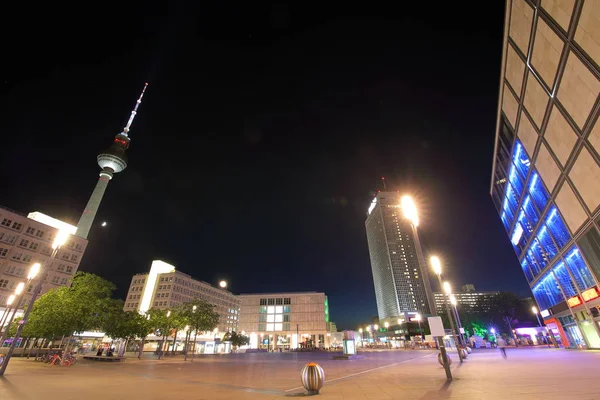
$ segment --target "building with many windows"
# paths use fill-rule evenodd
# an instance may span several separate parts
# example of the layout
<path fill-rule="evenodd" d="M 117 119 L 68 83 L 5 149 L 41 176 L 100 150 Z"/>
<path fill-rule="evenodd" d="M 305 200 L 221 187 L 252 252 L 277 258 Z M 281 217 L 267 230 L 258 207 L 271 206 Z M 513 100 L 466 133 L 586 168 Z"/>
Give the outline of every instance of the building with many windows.
<path fill-rule="evenodd" d="M 143 313 L 152 308 L 157 309 L 168 309 L 199 298 L 215 306 L 215 310 L 220 316 L 218 331 L 222 333 L 233 330 L 238 330 L 240 307 L 240 302 L 238 298 L 226 289 L 214 287 L 208 283 L 195 279 L 188 275 L 176 270 L 174 266 L 159 260 L 154 260 L 148 273 L 137 274 L 133 276 L 125 302 L 124 311 L 137 311 Z"/>
<path fill-rule="evenodd" d="M 410 221 L 404 218 L 401 206 L 401 195 L 396 192 L 379 192 L 368 209 L 368 215 L 365 223 L 377 304 L 379 319 L 396 318 L 417 312 L 423 315 L 431 315 L 430 303 L 434 300 L 427 298 L 431 291 L 426 265 L 419 261 L 418 236 Z"/>
<path fill-rule="evenodd" d="M 50 271 L 45 282 L 42 287 L 41 294 L 53 288 L 69 284 L 70 279 L 78 269 L 88 242 L 84 239 L 74 235 L 76 227 L 38 212 L 31 213 L 27 216 L 7 208 L 0 207 L 0 311 L 4 311 L 8 297 L 12 294 L 18 283 L 26 281 L 28 271 L 32 264 L 37 263 L 45 264 L 52 252 L 51 246 L 55 236 L 59 230 L 64 230 L 72 235 L 60 250 L 51 264 L 46 266 Z M 27 289 L 20 307 L 26 304 L 37 281 L 35 279 Z M 38 279 L 42 276 L 40 272 Z"/>
<path fill-rule="evenodd" d="M 470 284 L 462 286 L 462 291 L 457 293 L 453 293 L 457 301 L 457 306 L 461 313 L 470 314 L 484 314 L 490 311 L 493 299 L 500 292 L 496 291 L 476 291 L 474 285 Z M 444 293 L 438 292 L 434 292 L 435 304 L 438 315 L 444 315 L 446 312 L 445 304 L 446 304 L 447 297 Z"/>
<path fill-rule="evenodd" d="M 600 292 L 598 286 L 600 275 L 600 125 L 598 118 L 600 112 L 600 8 L 598 2 L 590 0 L 507 0 L 495 145 L 490 193 L 545 322 L 565 346 L 575 347 L 600 348 Z"/>
<path fill-rule="evenodd" d="M 267 350 L 329 347 L 331 335 L 328 330 L 329 310 L 327 297 L 324 293 L 310 292 L 297 292 L 293 293 L 243 294 L 238 296 L 240 303 L 240 320 L 239 329 L 250 337 L 250 348 L 254 349 L 258 348 Z"/>

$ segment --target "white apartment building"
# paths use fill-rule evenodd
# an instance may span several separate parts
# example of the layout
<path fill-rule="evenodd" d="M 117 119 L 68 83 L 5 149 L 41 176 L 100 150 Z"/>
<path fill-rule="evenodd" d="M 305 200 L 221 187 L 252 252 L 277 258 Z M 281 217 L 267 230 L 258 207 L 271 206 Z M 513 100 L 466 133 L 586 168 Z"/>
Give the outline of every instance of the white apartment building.
<path fill-rule="evenodd" d="M 240 312 L 240 306 L 239 299 L 233 294 L 225 289 L 215 287 L 203 281 L 197 280 L 186 274 L 176 270 L 174 266 L 159 260 L 153 260 L 149 273 L 137 274 L 133 276 L 125 302 L 124 311 L 136 311 L 143 313 L 152 308 L 157 309 L 168 309 L 189 301 L 199 298 L 213 304 L 220 317 L 218 331 L 222 333 L 233 330 L 237 331 Z"/>
<path fill-rule="evenodd" d="M 27 215 L 22 214 L 4 207 L 0 207 L 0 312 L 3 312 L 8 298 L 20 282 L 25 282 L 30 266 L 35 263 L 44 264 L 49 258 L 52 252 L 51 246 L 56 233 L 60 230 L 64 230 L 71 234 L 66 244 L 59 250 L 54 261 L 47 266 L 51 270 L 42 288 L 41 295 L 53 288 L 66 285 L 78 269 L 86 248 L 88 241 L 74 235 L 76 227 L 38 212 L 34 212 Z M 21 306 L 27 303 L 36 283 L 35 279 L 26 290 Z"/>
<path fill-rule="evenodd" d="M 328 330 L 329 310 L 327 297 L 324 293 L 310 292 L 298 292 L 293 293 L 243 294 L 238 296 L 241 305 L 239 329 L 250 338 L 250 348 L 271 350 L 290 349 L 309 347 L 330 347 L 331 334 Z"/>

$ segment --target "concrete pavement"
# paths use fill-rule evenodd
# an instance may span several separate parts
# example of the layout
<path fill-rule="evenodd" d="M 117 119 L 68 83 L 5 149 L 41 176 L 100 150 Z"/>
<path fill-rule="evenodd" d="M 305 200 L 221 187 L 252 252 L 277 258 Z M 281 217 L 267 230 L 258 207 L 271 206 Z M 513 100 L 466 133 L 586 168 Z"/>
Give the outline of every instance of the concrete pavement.
<path fill-rule="evenodd" d="M 177 358 L 167 358 L 163 360 L 128 360 L 123 363 L 82 362 L 72 367 L 53 367 L 30 360 L 13 359 L 4 378 L 0 380 L 0 400 L 63 399 L 142 399 L 146 400 L 179 399 L 281 399 L 303 396 L 298 372 L 306 362 L 315 361 L 325 369 L 326 383 L 319 398 L 352 400 L 357 399 L 545 399 L 600 399 L 600 395 L 595 385 L 600 365 L 600 353 L 541 348 L 511 349 L 506 360 L 502 358 L 497 350 L 476 350 L 463 365 L 459 365 L 455 354 L 452 368 L 455 380 L 448 383 L 434 351 L 377 351 L 360 353 L 365 357 L 358 360 L 331 360 L 333 353 L 304 353 L 242 354 L 222 356 L 199 356 L 194 363 Z"/>

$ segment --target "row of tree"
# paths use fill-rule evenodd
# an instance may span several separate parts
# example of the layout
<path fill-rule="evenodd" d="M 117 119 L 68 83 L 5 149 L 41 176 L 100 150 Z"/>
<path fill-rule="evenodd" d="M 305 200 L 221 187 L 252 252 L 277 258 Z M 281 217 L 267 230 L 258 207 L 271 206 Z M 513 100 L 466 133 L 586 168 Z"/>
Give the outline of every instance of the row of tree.
<path fill-rule="evenodd" d="M 143 350 L 145 338 L 151 333 L 162 338 L 159 350 L 159 358 L 168 348 L 168 337 L 173 337 L 172 347 L 174 351 L 177 334 L 182 330 L 186 330 L 186 359 L 189 340 L 194 333 L 194 344 L 198 333 L 213 331 L 219 325 L 219 315 L 212 304 L 200 299 L 179 305 L 170 310 L 151 309 L 144 315 L 134 312 L 123 311 L 124 301 L 111 298 L 116 288 L 114 284 L 94 274 L 79 272 L 73 278 L 71 286 L 61 287 L 48 291 L 35 302 L 28 320 L 22 332 L 23 337 L 52 340 L 61 337 L 72 337 L 74 333 L 93 330 L 103 331 L 109 338 L 121 340 L 120 355 L 125 351 L 128 341 L 140 339 L 139 352 L 140 357 Z M 231 340 L 233 347 L 247 344 L 248 338 L 233 332 L 226 335 L 225 340 Z M 14 335 L 15 322 L 9 334 Z"/>

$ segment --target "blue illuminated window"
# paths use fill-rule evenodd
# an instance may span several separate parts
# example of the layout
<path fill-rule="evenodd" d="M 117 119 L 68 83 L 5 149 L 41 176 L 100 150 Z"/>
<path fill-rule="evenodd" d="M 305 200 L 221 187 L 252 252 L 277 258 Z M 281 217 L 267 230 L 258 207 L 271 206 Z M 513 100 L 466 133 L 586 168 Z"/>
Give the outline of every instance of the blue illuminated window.
<path fill-rule="evenodd" d="M 521 225 L 524 231 L 524 236 L 528 239 L 530 238 L 534 227 L 526 217 L 524 212 L 522 209 L 520 213 L 517 220 Z"/>
<path fill-rule="evenodd" d="M 539 177 L 538 173 L 534 171 L 531 175 L 531 178 L 529 182 L 528 189 L 536 206 L 541 213 L 547 204 L 549 197 L 548 193 L 545 188 L 542 181 Z"/>
<path fill-rule="evenodd" d="M 515 167 L 514 165 L 511 165 L 509 173 L 509 181 L 513 186 L 516 191 L 520 194 L 523 192 L 524 186 L 523 182 L 516 172 Z"/>
<path fill-rule="evenodd" d="M 574 278 L 576 283 L 580 290 L 584 290 L 595 285 L 595 282 L 578 248 L 574 246 L 567 253 L 565 260 L 570 271 Z"/>
<path fill-rule="evenodd" d="M 526 254 L 525 258 L 527 261 L 533 276 L 537 276 L 541 272 L 541 268 L 539 263 L 534 256 L 532 251 L 529 249 Z"/>
<path fill-rule="evenodd" d="M 503 204 L 503 214 L 506 213 L 506 216 L 508 221 L 508 225 L 511 225 L 514 219 L 514 213 L 510 206 L 509 208 L 507 197 L 506 199 L 505 197 Z"/>
<path fill-rule="evenodd" d="M 560 262 L 552 269 L 561 286 L 566 296 L 569 297 L 575 296 L 577 294 L 577 290 L 574 283 L 571 278 L 565 266 L 564 262 Z"/>
<path fill-rule="evenodd" d="M 548 258 L 542 248 L 537 239 L 534 239 L 531 244 L 530 246 L 530 250 L 538 262 L 540 269 L 543 269 L 549 262 Z"/>
<path fill-rule="evenodd" d="M 539 214 L 535 207 L 534 207 L 532 203 L 531 198 L 528 194 L 523 202 L 522 208 L 524 211 L 526 216 L 533 226 L 535 226 L 539 220 Z"/>
<path fill-rule="evenodd" d="M 551 237 L 546 226 L 542 226 L 538 232 L 537 239 L 539 242 L 547 257 L 547 260 L 550 261 L 558 254 L 558 250 Z"/>
<path fill-rule="evenodd" d="M 529 265 L 526 258 L 524 258 L 521 263 L 522 269 L 529 283 L 530 282 L 532 281 L 534 277 L 529 267 Z"/>
<path fill-rule="evenodd" d="M 508 204 L 512 211 L 516 211 L 518 207 L 517 207 L 519 199 L 519 197 L 510 184 L 509 183 L 506 187 L 506 199 L 508 200 Z"/>
<path fill-rule="evenodd" d="M 513 162 L 522 179 L 525 179 L 529 170 L 530 162 L 528 157 L 520 142 L 516 140 L 513 156 Z"/>
<path fill-rule="evenodd" d="M 507 213 L 503 211 L 501 215 L 501 219 L 506 231 L 509 231 L 511 223 L 509 219 L 508 218 Z"/>
<path fill-rule="evenodd" d="M 543 309 L 547 309 L 565 300 L 564 299 L 557 282 L 552 272 L 553 271 L 548 271 L 542 278 L 538 284 L 533 287 L 532 291 L 539 305 Z"/>
<path fill-rule="evenodd" d="M 557 208 L 553 205 L 549 210 L 548 214 L 546 218 L 545 222 L 559 248 L 561 248 L 572 238 L 567 228 L 559 214 Z"/>
<path fill-rule="evenodd" d="M 517 221 L 514 227 L 510 238 L 513 245 L 518 255 L 523 251 L 527 241 L 527 238 L 524 233 L 525 233 L 523 225 Z"/>

